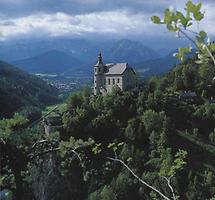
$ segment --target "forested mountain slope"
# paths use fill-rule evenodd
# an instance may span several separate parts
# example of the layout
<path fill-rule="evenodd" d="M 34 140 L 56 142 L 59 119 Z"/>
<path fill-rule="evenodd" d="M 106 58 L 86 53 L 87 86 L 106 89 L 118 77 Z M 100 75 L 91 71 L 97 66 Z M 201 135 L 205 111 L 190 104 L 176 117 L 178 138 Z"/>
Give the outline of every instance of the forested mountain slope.
<path fill-rule="evenodd" d="M 90 90 L 84 90 L 73 94 L 68 98 L 67 105 L 60 109 L 63 125 L 60 130 L 51 132 L 46 138 L 41 130 L 24 128 L 26 123 L 24 118 L 16 115 L 13 119 L 0 120 L 0 129 L 4 134 L 1 142 L 2 148 L 3 178 L 2 187 L 13 192 L 17 199 L 36 199 L 71 200 L 71 196 L 75 200 L 142 200 L 163 199 L 153 188 L 157 189 L 169 199 L 173 199 L 173 194 L 183 200 L 212 200 L 215 195 L 215 170 L 214 166 L 215 160 L 215 103 L 210 97 L 214 97 L 215 83 L 213 79 L 215 72 L 213 65 L 198 65 L 191 59 L 185 63 L 177 66 L 173 70 L 159 78 L 154 77 L 145 85 L 144 89 L 134 92 L 130 91 L 122 92 L 116 88 L 111 94 L 104 96 L 92 96 Z M 150 188 L 135 178 L 134 174 L 151 186 Z M 173 188 L 173 193 L 167 184 Z"/>
<path fill-rule="evenodd" d="M 19 69 L 5 62 L 1 61 L 0 62 L 0 114 L 0 118 L 5 117 L 11 116 L 14 112 L 25 106 L 40 106 L 49 104 L 57 101 L 57 90 L 42 80 L 34 76 L 22 71 Z"/>
<path fill-rule="evenodd" d="M 212 199 L 215 195 L 215 170 L 214 166 L 215 160 L 215 103 L 209 99 L 214 99 L 215 91 L 215 82 L 213 78 L 215 75 L 215 70 L 213 64 L 201 65 L 197 65 L 194 59 L 189 59 L 188 61 L 175 67 L 173 70 L 159 78 L 152 78 L 144 90 L 137 92 L 121 92 L 116 89 L 111 95 L 94 97 L 93 98 L 85 92 L 72 95 L 69 99 L 66 112 L 63 114 L 63 118 L 65 130 L 60 134 L 65 141 L 60 143 L 64 149 L 61 155 L 66 170 L 68 166 L 72 167 L 74 163 L 70 161 L 69 157 L 65 152 L 69 153 L 74 145 L 83 146 L 87 145 L 81 140 L 88 141 L 89 145 L 93 146 L 91 151 L 84 148 L 80 151 L 80 155 L 87 156 L 87 162 L 84 161 L 84 172 L 79 169 L 73 169 L 74 171 L 67 172 L 65 177 L 70 177 L 70 182 L 78 179 L 72 175 L 76 172 L 83 173 L 83 177 L 78 180 L 77 192 L 79 187 L 86 188 L 89 193 L 84 197 L 89 200 L 112 199 L 123 200 L 140 199 L 162 199 L 160 196 L 138 181 L 135 178 L 119 161 L 112 162 L 108 157 L 119 159 L 125 163 L 142 179 L 165 194 L 171 199 L 172 194 L 165 179 L 170 177 L 171 185 L 174 189 L 174 194 L 180 196 L 180 199 L 187 199 L 191 200 L 200 199 Z M 177 157 L 180 153 L 179 148 L 187 153 L 183 162 Z M 80 199 L 84 199 L 78 191 L 76 194 Z M 91 138 L 96 142 L 92 145 L 88 138 Z M 84 181 L 87 175 L 87 181 L 82 183 L 82 178 Z M 183 163 L 181 167 L 177 166 L 180 162 Z M 189 96 L 189 94 L 197 94 L 194 96 Z"/>

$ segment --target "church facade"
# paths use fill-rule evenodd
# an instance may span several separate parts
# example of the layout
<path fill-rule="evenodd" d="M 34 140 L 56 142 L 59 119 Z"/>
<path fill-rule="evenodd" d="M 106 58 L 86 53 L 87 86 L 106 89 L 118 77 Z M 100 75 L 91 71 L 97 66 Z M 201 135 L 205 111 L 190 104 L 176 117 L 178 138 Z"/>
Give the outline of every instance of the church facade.
<path fill-rule="evenodd" d="M 94 84 L 93 91 L 94 95 L 98 95 L 100 94 L 104 95 L 108 93 L 111 93 L 114 87 L 118 87 L 123 91 L 131 89 L 136 87 L 137 85 L 137 80 L 136 75 L 132 67 L 127 63 L 114 63 L 104 64 L 103 62 L 101 52 L 98 57 L 98 61 L 97 62 L 94 66 Z"/>

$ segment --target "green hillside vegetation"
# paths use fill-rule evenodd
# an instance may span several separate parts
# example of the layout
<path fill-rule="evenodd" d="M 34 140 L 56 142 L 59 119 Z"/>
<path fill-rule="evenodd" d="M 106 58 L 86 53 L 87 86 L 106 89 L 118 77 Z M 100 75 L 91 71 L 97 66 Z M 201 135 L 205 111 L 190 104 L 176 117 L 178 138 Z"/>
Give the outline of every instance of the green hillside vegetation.
<path fill-rule="evenodd" d="M 2 150 L 3 175 L 1 180 L 2 188 L 8 189 L 13 192 L 17 199 L 47 199 L 66 200 L 72 199 L 106 200 L 110 199 L 125 200 L 135 199 L 140 200 L 163 199 L 160 195 L 139 181 L 119 162 L 112 159 L 119 159 L 127 165 L 136 175 L 171 199 L 172 193 L 167 183 L 166 179 L 170 180 L 176 199 L 187 199 L 192 200 L 201 199 L 208 200 L 215 197 L 215 170 L 214 166 L 215 160 L 215 103 L 209 99 L 215 94 L 215 87 L 213 79 L 215 72 L 213 65 L 196 65 L 193 58 L 186 62 L 177 66 L 169 73 L 159 78 L 151 78 L 144 90 L 137 92 L 125 92 L 115 89 L 112 94 L 105 96 L 91 96 L 91 92 L 87 90 L 72 94 L 68 99 L 66 108 L 62 108 L 63 129 L 59 132 L 52 132 L 48 138 L 41 134 L 41 130 L 26 129 L 26 120 L 18 114 L 12 119 L 0 121 L 0 129 L 3 134 L 1 142 Z M 180 98 L 180 93 L 185 90 L 194 92 L 198 95 L 194 98 Z M 17 165 L 22 160 L 22 164 Z"/>
<path fill-rule="evenodd" d="M 22 71 L 15 67 L 7 63 L 0 61 L 0 95 L 1 93 L 0 102 L 0 118 L 4 117 L 8 117 L 12 116 L 15 111 L 18 111 L 24 107 L 28 106 L 35 107 L 41 107 L 53 103 L 57 102 L 57 90 L 42 80 L 34 76 Z"/>
<path fill-rule="evenodd" d="M 89 196 L 84 196 L 90 200 L 99 199 L 161 199 L 158 195 L 142 185 L 121 165 L 116 163 L 112 163 L 106 159 L 108 156 L 115 157 L 115 155 L 107 148 L 108 144 L 113 144 L 114 148 L 122 143 L 122 147 L 118 146 L 116 152 L 118 157 L 128 164 L 132 169 L 135 172 L 147 182 L 164 192 L 167 196 L 171 197 L 171 192 L 161 175 L 168 177 L 169 172 L 168 170 L 173 164 L 174 156 L 180 148 L 187 152 L 186 163 L 183 170 L 178 172 L 172 179 L 172 184 L 177 195 L 182 199 L 211 199 L 215 194 L 215 170 L 214 166 L 215 160 L 215 133 L 215 103 L 208 99 L 215 96 L 215 84 L 212 80 L 215 75 L 214 65 L 200 65 L 195 64 L 194 60 L 190 60 L 185 63 L 177 66 L 174 70 L 160 78 L 151 78 L 147 89 L 138 93 L 114 91 L 113 94 L 103 97 L 98 97 L 92 98 L 83 93 L 72 95 L 68 102 L 67 112 L 63 116 L 65 131 L 60 136 L 70 142 L 60 142 L 67 147 L 67 151 L 72 148 L 67 146 L 74 141 L 70 137 L 86 140 L 90 137 L 95 141 L 94 149 L 96 156 L 91 155 L 90 162 L 85 166 L 87 171 L 84 175 L 88 174 L 87 185 L 83 184 L 82 187 L 86 187 L 89 192 Z M 192 91 L 198 95 L 194 99 L 180 98 L 180 91 Z M 69 161 L 69 158 L 64 152 L 63 159 L 67 169 L 68 166 L 72 167 L 74 163 Z M 67 171 L 66 177 L 73 176 L 74 172 Z M 90 154 L 89 149 L 86 154 Z M 92 181 L 96 178 L 96 183 Z"/>
<path fill-rule="evenodd" d="M 152 77 L 141 91 L 122 91 L 118 88 L 114 89 L 112 93 L 105 96 L 93 96 L 88 89 L 70 95 L 66 103 L 57 108 L 55 119 L 61 117 L 58 126 L 48 124 L 48 118 L 43 120 L 43 123 L 29 127 L 29 118 L 20 113 L 14 114 L 13 118 L 0 120 L 1 170 L 0 184 L 3 191 L 8 194 L 3 198 L 21 200 L 40 199 L 49 200 L 153 200 L 215 200 L 215 77 L 215 44 L 207 41 L 207 35 L 203 30 L 195 34 L 193 39 L 185 33 L 194 22 L 199 22 L 204 18 L 204 14 L 201 10 L 202 3 L 195 4 L 190 0 L 186 4 L 185 14 L 178 11 L 165 10 L 163 20 L 156 16 L 151 17 L 154 23 L 166 25 L 168 30 L 181 34 L 191 40 L 197 49 L 196 57 L 186 60 L 186 53 L 191 53 L 191 47 L 179 48 L 176 57 L 180 59 L 182 63 L 176 66 L 168 73 L 160 77 Z M 45 134 L 43 129 L 48 127 L 53 129 Z M 52 106 L 43 112 L 49 113 Z"/>

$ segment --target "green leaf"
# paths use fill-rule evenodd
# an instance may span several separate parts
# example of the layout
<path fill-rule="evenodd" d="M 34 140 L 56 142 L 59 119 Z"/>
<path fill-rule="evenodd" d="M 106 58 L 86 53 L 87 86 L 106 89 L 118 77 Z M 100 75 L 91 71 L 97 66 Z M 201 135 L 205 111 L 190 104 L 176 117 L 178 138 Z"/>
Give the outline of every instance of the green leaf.
<path fill-rule="evenodd" d="M 194 19 L 198 21 L 201 21 L 203 19 L 204 15 L 205 14 L 200 11 L 200 10 L 202 6 L 202 5 L 201 3 L 195 4 L 190 0 L 189 0 L 186 5 L 187 15 L 190 15 L 190 13 L 193 13 Z"/>
<path fill-rule="evenodd" d="M 125 145 L 124 144 L 124 142 L 120 142 L 122 143 L 118 143 L 118 147 Z"/>
<path fill-rule="evenodd" d="M 215 43 L 212 43 L 210 46 L 211 49 L 215 51 Z"/>
<path fill-rule="evenodd" d="M 200 30 L 199 35 L 203 40 L 207 37 L 207 33 L 203 31 L 201 31 Z"/>
<path fill-rule="evenodd" d="M 196 10 L 196 6 L 197 5 L 193 4 L 194 3 L 190 0 L 186 3 L 186 8 L 188 12 L 194 13 Z"/>
<path fill-rule="evenodd" d="M 161 24 L 161 19 L 157 16 L 152 16 L 151 19 L 155 24 Z"/>
<path fill-rule="evenodd" d="M 167 29 L 172 32 L 176 32 L 178 29 L 179 31 L 179 29 L 170 24 L 167 24 Z"/>
<path fill-rule="evenodd" d="M 190 47 L 187 47 L 183 48 L 179 48 L 178 50 L 178 54 L 177 52 L 176 57 L 180 59 L 182 61 L 186 60 L 185 59 L 185 55 L 186 53 L 190 53 L 191 52 L 191 48 Z"/>
<path fill-rule="evenodd" d="M 173 12 L 172 12 L 168 9 L 166 9 L 164 15 L 165 13 L 164 19 L 164 23 L 166 24 L 168 24 L 173 23 L 171 22 L 175 20 L 175 16 Z"/>
<path fill-rule="evenodd" d="M 202 38 L 198 35 L 197 34 L 196 39 L 198 43 L 202 43 L 203 42 Z"/>
<path fill-rule="evenodd" d="M 200 12 L 196 12 L 192 15 L 194 15 L 195 20 L 200 21 L 203 19 L 204 15 L 205 14 Z"/>
<path fill-rule="evenodd" d="M 117 147 L 113 147 L 113 151 L 116 152 L 118 148 Z"/>
<path fill-rule="evenodd" d="M 106 147 L 111 148 L 115 145 L 115 143 L 111 143 Z"/>
<path fill-rule="evenodd" d="M 177 11 L 176 14 L 177 12 L 176 16 L 179 20 L 180 19 L 181 24 L 185 27 L 187 27 L 188 23 L 191 18 L 189 17 L 185 17 L 181 12 Z"/>
<path fill-rule="evenodd" d="M 92 150 L 92 151 L 95 155 L 101 153 L 102 150 L 100 149 L 101 145 L 101 143 L 97 144 L 96 145 Z"/>
<path fill-rule="evenodd" d="M 190 26 L 194 23 L 191 22 L 190 21 L 187 25 L 188 28 Z"/>
<path fill-rule="evenodd" d="M 132 157 L 130 157 L 127 159 L 127 163 L 128 162 L 132 161 Z"/>
<path fill-rule="evenodd" d="M 196 8 L 199 12 L 202 6 L 202 3 L 201 2 L 197 4 L 196 3 Z"/>

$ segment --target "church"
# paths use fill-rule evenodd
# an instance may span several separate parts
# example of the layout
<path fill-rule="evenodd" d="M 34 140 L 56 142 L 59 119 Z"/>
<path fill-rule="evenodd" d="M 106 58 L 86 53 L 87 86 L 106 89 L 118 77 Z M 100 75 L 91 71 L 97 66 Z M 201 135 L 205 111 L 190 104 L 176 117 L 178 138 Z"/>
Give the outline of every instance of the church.
<path fill-rule="evenodd" d="M 114 87 L 118 87 L 123 91 L 129 90 L 136 87 L 137 85 L 137 78 L 135 73 L 132 67 L 127 63 L 114 63 L 104 64 L 102 58 L 101 51 L 99 54 L 97 63 L 94 66 L 94 84 L 93 91 L 94 95 L 98 95 L 100 94 L 104 95 L 108 93 L 111 93 Z"/>

